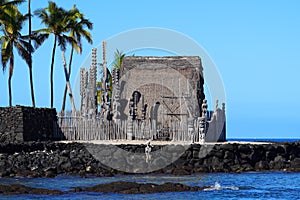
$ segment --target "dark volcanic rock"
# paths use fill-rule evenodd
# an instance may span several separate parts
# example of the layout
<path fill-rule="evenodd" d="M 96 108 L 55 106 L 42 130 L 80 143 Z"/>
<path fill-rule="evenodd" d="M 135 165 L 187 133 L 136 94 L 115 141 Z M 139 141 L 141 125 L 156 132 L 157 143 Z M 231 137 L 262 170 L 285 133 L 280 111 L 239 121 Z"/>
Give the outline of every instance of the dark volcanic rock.
<path fill-rule="evenodd" d="M 179 183 L 165 183 L 160 185 L 151 183 L 145 183 L 125 182 L 113 182 L 109 183 L 101 184 L 89 187 L 81 188 L 83 187 L 77 187 L 69 191 L 65 192 L 58 190 L 53 190 L 41 188 L 34 188 L 18 184 L 8 185 L 0 185 L 0 194 L 9 195 L 31 194 L 42 195 L 59 195 L 67 193 L 80 192 L 88 192 L 111 193 L 134 194 L 157 193 L 172 192 L 195 191 L 199 191 L 209 187 L 201 187 L 195 186 L 193 187 Z"/>
<path fill-rule="evenodd" d="M 181 168 L 179 169 L 174 169 L 172 172 L 172 174 L 180 176 L 185 175 L 190 175 L 191 173 L 191 171 L 190 170 L 186 170 L 186 169 Z"/>
<path fill-rule="evenodd" d="M 277 154 L 276 155 L 276 151 L 274 151 L 275 149 L 275 147 L 273 151 L 267 151 L 266 153 L 266 157 L 268 161 L 273 160 L 275 159 L 273 158 L 275 158 Z"/>
<path fill-rule="evenodd" d="M 235 145 L 233 144 L 222 144 L 221 146 L 220 144 L 220 149 L 227 151 L 226 152 L 230 151 L 234 151 L 235 147 Z"/>
<path fill-rule="evenodd" d="M 34 188 L 18 184 L 15 184 L 11 185 L 0 185 L 0 194 L 9 195 L 27 194 L 35 194 L 44 195 L 48 195 L 52 194 L 53 195 L 57 195 L 62 194 L 62 191 L 58 190 L 52 190 L 40 188 Z"/>
<path fill-rule="evenodd" d="M 269 169 L 269 165 L 267 161 L 260 161 L 255 164 L 255 169 L 258 170 L 268 170 Z"/>
<path fill-rule="evenodd" d="M 298 169 L 300 172 L 300 158 L 295 158 L 291 163 L 291 167 L 295 169 Z"/>
<path fill-rule="evenodd" d="M 250 145 L 247 145 L 243 144 L 244 145 L 240 145 L 238 148 L 238 150 L 240 153 L 249 154 L 251 153 L 251 150 Z"/>
<path fill-rule="evenodd" d="M 122 163 L 123 168 L 134 171 L 142 171 L 141 169 L 137 170 L 136 166 L 145 169 L 152 169 L 145 161 L 145 156 L 136 157 L 134 153 L 143 153 L 145 149 L 145 145 L 118 145 L 117 150 L 105 152 L 105 149 L 113 149 L 109 145 L 85 144 L 75 142 L 71 143 L 47 142 L 26 142 L 17 144 L 4 143 L 0 143 L 0 177 L 26 176 L 27 177 L 53 177 L 59 174 L 78 174 L 82 176 L 90 175 L 103 176 L 111 176 L 117 174 L 124 174 L 124 172 L 119 171 L 103 164 L 106 161 Z M 195 144 L 188 146 L 177 145 L 161 146 L 154 146 L 153 153 L 156 151 L 161 152 L 160 156 L 156 156 L 152 155 L 150 162 L 152 166 L 161 166 L 166 168 L 159 170 L 155 169 L 154 173 L 165 173 L 177 175 L 182 175 L 194 173 L 213 172 L 235 172 L 250 171 L 273 170 L 281 170 L 300 171 L 300 143 L 270 144 L 228 144 L 205 145 Z M 128 157 L 124 157 L 122 151 L 132 152 L 132 156 Z M 169 161 L 179 157 L 171 165 Z"/>
<path fill-rule="evenodd" d="M 209 187 L 199 187 L 197 186 L 193 187 L 185 185 L 178 183 L 165 183 L 160 185 L 151 183 L 142 184 L 144 183 L 126 182 L 113 182 L 111 183 L 101 184 L 94 186 L 85 188 L 77 187 L 70 191 L 73 192 L 79 192 L 83 191 L 90 192 L 113 193 L 133 194 L 154 193 L 173 192 L 194 191 L 199 191 Z"/>

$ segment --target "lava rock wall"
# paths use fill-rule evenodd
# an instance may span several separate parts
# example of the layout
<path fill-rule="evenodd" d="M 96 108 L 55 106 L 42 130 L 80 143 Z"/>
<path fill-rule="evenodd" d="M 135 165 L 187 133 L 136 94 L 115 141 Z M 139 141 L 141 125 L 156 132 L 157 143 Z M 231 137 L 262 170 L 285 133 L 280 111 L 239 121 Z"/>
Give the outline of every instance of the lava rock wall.
<path fill-rule="evenodd" d="M 164 151 L 164 156 L 158 157 L 152 157 L 148 164 L 143 160 L 139 160 L 140 156 L 132 162 L 134 156 L 123 158 L 123 163 L 127 169 L 133 168 L 140 162 L 144 162 L 144 167 L 165 162 L 181 154 L 177 160 L 161 169 L 157 170 L 151 173 L 157 173 L 181 175 L 186 175 L 194 173 L 223 172 L 236 172 L 273 170 L 294 171 L 300 172 L 300 142 L 293 143 L 255 144 L 228 144 L 206 145 L 193 144 L 187 147 L 182 145 L 154 146 L 151 153 L 158 151 Z M 109 151 L 101 144 L 64 143 L 52 142 L 29 142 L 17 144 L 0 144 L 0 177 L 25 176 L 39 177 L 42 176 L 52 177 L 61 174 L 78 174 L 84 176 L 88 174 L 99 176 L 103 176 L 119 174 L 124 174 L 124 172 L 105 166 L 103 161 L 118 158 L 120 151 Z M 145 145 L 117 145 L 121 149 L 130 152 L 144 154 Z M 91 149 L 98 152 L 102 157 L 95 158 Z M 106 146 L 112 145 L 108 143 Z"/>
<path fill-rule="evenodd" d="M 4 107 L 0 108 L 0 142 L 6 142 L 13 143 L 27 141 L 40 141 L 53 140 L 55 132 L 57 132 L 57 118 L 55 109 L 43 108 L 36 108 L 20 106 L 14 107 Z"/>

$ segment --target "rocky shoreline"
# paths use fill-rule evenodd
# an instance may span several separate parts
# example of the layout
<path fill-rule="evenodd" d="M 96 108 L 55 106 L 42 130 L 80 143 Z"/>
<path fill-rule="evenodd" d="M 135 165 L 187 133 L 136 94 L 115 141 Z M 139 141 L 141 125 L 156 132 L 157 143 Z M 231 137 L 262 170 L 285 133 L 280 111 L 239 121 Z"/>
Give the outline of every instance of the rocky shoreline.
<path fill-rule="evenodd" d="M 61 195 L 70 193 L 91 192 L 103 193 L 104 194 L 108 193 L 129 194 L 143 194 L 156 193 L 175 192 L 198 191 L 204 190 L 210 187 L 189 186 L 179 183 L 169 183 L 171 182 L 161 184 L 147 183 L 125 182 L 114 182 L 110 183 L 100 184 L 94 186 L 88 187 L 77 187 L 65 192 L 58 190 L 53 190 L 49 189 L 28 187 L 28 186 L 18 184 L 8 185 L 0 185 L 0 194 L 7 195 L 35 194 L 40 195 Z"/>
<path fill-rule="evenodd" d="M 127 174 L 131 172 L 135 172 L 134 166 L 140 164 L 145 168 L 161 164 L 166 163 L 164 168 L 156 170 L 150 173 L 184 175 L 195 173 L 222 172 L 237 172 L 254 171 L 277 170 L 293 171 L 300 172 L 300 142 L 288 143 L 258 144 L 238 144 L 240 143 L 227 144 L 205 145 L 193 144 L 187 147 L 179 145 L 168 145 L 167 146 L 156 145 L 152 148 L 152 152 L 165 152 L 158 157 L 152 156 L 151 161 L 151 166 L 144 159 L 140 160 L 131 155 L 131 159 L 121 156 L 119 151 L 105 152 L 109 144 L 105 145 L 99 144 L 65 143 L 57 142 L 24 142 L 26 143 L 14 144 L 8 143 L 0 145 L 0 177 L 13 177 L 17 176 L 28 177 L 54 177 L 59 174 L 74 174 L 84 176 L 90 175 L 97 176 L 112 176 L 118 174 Z M 145 145 L 111 145 L 127 152 L 134 153 L 144 154 Z M 128 169 L 128 173 L 107 166 L 103 164 L 105 160 L 111 160 L 123 158 L 124 168 Z M 168 160 L 179 157 L 175 162 L 167 165 Z M 94 157 L 95 153 L 99 156 Z"/>
<path fill-rule="evenodd" d="M 131 194 L 145 194 L 154 193 L 175 192 L 194 191 L 198 191 L 203 190 L 210 187 L 207 187 L 190 186 L 179 183 L 171 183 L 169 182 L 161 184 L 147 183 L 125 182 L 113 182 L 111 183 L 101 184 L 90 187 L 83 188 L 79 187 L 73 189 L 69 192 L 91 192 L 110 193 Z"/>

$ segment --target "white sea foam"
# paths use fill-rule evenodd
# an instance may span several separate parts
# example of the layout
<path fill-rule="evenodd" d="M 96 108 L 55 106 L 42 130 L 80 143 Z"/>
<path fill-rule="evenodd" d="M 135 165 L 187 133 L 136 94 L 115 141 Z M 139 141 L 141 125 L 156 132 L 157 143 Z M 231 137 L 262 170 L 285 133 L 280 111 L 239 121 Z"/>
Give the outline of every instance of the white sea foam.
<path fill-rule="evenodd" d="M 239 187 L 231 186 L 221 186 L 221 184 L 217 182 L 215 182 L 215 185 L 205 189 L 203 189 L 207 191 L 216 190 L 239 190 Z"/>

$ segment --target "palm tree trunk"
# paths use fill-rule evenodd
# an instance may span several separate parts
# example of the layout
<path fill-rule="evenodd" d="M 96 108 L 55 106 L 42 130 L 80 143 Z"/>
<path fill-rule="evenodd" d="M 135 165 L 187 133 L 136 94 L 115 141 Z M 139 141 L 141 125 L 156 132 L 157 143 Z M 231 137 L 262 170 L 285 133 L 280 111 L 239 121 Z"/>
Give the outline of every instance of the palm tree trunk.
<path fill-rule="evenodd" d="M 51 108 L 53 108 L 53 95 L 54 97 L 53 91 L 54 93 L 53 88 L 53 72 L 54 64 L 55 52 L 57 40 L 57 37 L 55 36 L 53 49 L 52 54 L 51 68 L 50 71 L 50 79 L 51 95 L 50 93 L 51 97 L 50 96 L 51 100 L 50 98 L 51 105 Z"/>
<path fill-rule="evenodd" d="M 33 82 L 33 78 L 32 67 L 29 67 L 30 81 L 31 95 L 32 103 L 32 107 L 36 108 L 35 107 L 35 100 L 34 91 Z"/>
<path fill-rule="evenodd" d="M 69 67 L 68 71 L 69 75 L 69 79 L 70 78 L 71 72 L 72 59 L 73 59 L 74 48 L 72 47 L 70 56 Z M 62 111 L 65 111 L 66 98 L 67 90 L 67 82 L 65 88 L 64 93 L 62 107 Z"/>
<path fill-rule="evenodd" d="M 76 110 L 74 101 L 72 93 L 71 86 L 69 80 L 69 76 L 66 66 L 65 54 L 63 50 L 62 52 L 63 64 L 65 75 L 67 88 L 69 93 L 70 102 L 72 107 L 72 113 L 75 114 Z"/>
<path fill-rule="evenodd" d="M 11 85 L 11 81 L 13 73 L 14 63 L 14 57 L 13 52 L 10 58 L 10 63 L 9 74 L 8 85 L 9 89 L 8 87 L 9 91 L 9 105 L 11 108 L 12 104 L 12 94 Z"/>
<path fill-rule="evenodd" d="M 11 80 L 12 76 L 10 74 L 9 77 L 8 81 L 9 93 L 9 105 L 11 108 L 12 104 L 12 98 L 11 85 Z"/>
<path fill-rule="evenodd" d="M 32 102 L 32 106 L 35 107 L 35 103 L 34 90 L 33 83 L 32 66 L 32 54 L 33 53 L 29 52 L 30 56 L 29 64 L 28 68 L 29 67 L 30 80 L 31 96 Z M 29 22 L 29 43 L 31 46 L 31 0 L 28 0 L 28 6 Z"/>

